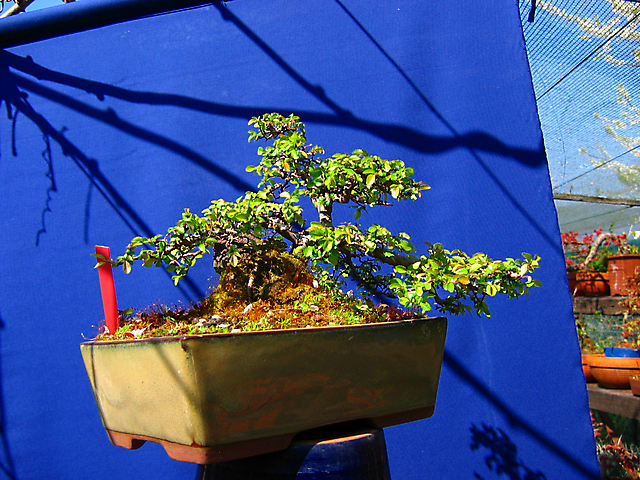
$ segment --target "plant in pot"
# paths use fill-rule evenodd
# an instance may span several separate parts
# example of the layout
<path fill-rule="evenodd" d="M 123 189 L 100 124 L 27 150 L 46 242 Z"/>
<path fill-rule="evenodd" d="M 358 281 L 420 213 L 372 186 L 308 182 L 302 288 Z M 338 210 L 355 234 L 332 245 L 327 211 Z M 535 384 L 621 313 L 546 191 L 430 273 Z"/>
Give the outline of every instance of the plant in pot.
<path fill-rule="evenodd" d="M 575 317 L 576 328 L 581 348 L 583 370 L 587 383 L 597 382 L 591 370 L 590 364 L 594 358 L 605 357 L 605 350 L 608 356 L 612 356 L 616 354 L 621 357 L 621 348 L 625 341 L 624 338 L 631 334 L 631 329 L 626 330 L 628 333 L 621 334 L 624 330 L 618 319 L 614 316 L 604 315 L 602 311 L 596 311 L 593 315 L 585 316 L 579 313 Z M 600 367 L 609 366 L 607 362 Z M 635 363 L 631 366 L 635 369 Z M 598 376 L 602 378 L 602 374 Z"/>
<path fill-rule="evenodd" d="M 608 260 L 618 239 L 616 235 L 609 232 L 604 232 L 602 228 L 594 230 L 593 234 L 586 234 L 578 240 L 578 232 L 565 232 L 561 234 L 566 267 L 568 275 L 570 290 L 573 296 L 601 296 L 610 294 L 609 281 Z"/>
<path fill-rule="evenodd" d="M 274 113 L 252 118 L 249 140 L 267 140 L 267 146 L 259 148 L 260 164 L 246 168 L 262 177 L 257 189 L 232 202 L 217 199 L 199 216 L 186 209 L 181 218 L 165 235 L 133 239 L 123 254 L 114 260 L 97 253 L 99 267 L 122 266 L 127 274 L 134 263 L 168 269 L 177 284 L 201 256 L 212 253 L 219 281 L 209 296 L 190 308 L 157 306 L 121 315 L 121 325 L 80 346 L 104 426 L 114 444 L 135 449 L 148 440 L 161 443 L 172 458 L 199 463 L 212 463 L 286 448 L 296 433 L 324 425 L 361 420 L 382 427 L 428 417 L 433 413 L 444 347 L 446 318 L 424 318 L 430 309 L 455 315 L 469 313 L 490 316 L 486 300 L 499 293 L 515 299 L 541 283 L 529 276 L 538 266 L 540 257 L 524 254 L 522 259 L 493 260 L 481 252 L 470 256 L 460 250 L 449 251 L 439 244 L 428 244 L 420 255 L 406 233 L 393 234 L 381 225 L 362 226 L 356 221 L 371 208 L 395 201 L 416 200 L 428 186 L 413 178 L 413 170 L 399 160 L 387 161 L 362 150 L 325 157 L 323 148 L 307 144 L 304 124 L 296 117 Z M 342 206 L 351 208 L 353 221 L 335 224 L 335 211 Z M 351 287 L 358 293 L 342 292 Z M 315 219 L 305 216 L 310 209 Z"/>
<path fill-rule="evenodd" d="M 629 380 L 631 389 L 634 395 L 640 395 L 640 272 L 636 272 L 626 279 L 626 287 L 627 295 L 619 304 L 622 310 L 624 316 L 621 336 L 623 340 L 612 354 L 618 354 L 633 358 L 638 361 L 638 371 L 631 375 Z"/>
<path fill-rule="evenodd" d="M 592 383 L 596 381 L 591 371 L 589 360 L 592 356 L 603 356 L 603 342 L 594 339 L 593 334 L 596 333 L 596 328 L 588 324 L 581 315 L 576 315 L 575 319 L 576 327 L 581 349 L 583 372 L 587 383 Z"/>
<path fill-rule="evenodd" d="M 611 295 L 627 295 L 627 280 L 640 269 L 640 254 L 638 246 L 630 244 L 626 233 L 617 234 L 612 232 L 604 232 L 601 228 L 594 231 L 594 235 L 585 235 L 580 243 L 577 239 L 577 232 L 570 232 L 563 234 L 563 245 L 565 245 L 565 254 L 567 261 L 568 272 L 573 271 L 579 272 L 583 271 L 606 272 L 606 277 Z M 576 279 L 580 277 L 584 278 L 586 274 L 576 273 Z M 581 289 L 578 281 L 577 290 Z M 590 288 L 586 287 L 587 293 Z"/>
<path fill-rule="evenodd" d="M 633 276 L 640 271 L 640 255 L 639 246 L 628 243 L 628 237 L 625 233 L 618 236 L 618 250 L 614 255 L 610 255 L 608 259 L 608 271 L 612 295 L 627 295 L 629 290 L 636 287 L 629 282 Z M 636 237 L 638 232 L 633 232 Z"/>
<path fill-rule="evenodd" d="M 595 357 L 588 357 L 587 361 L 593 375 L 600 385 L 609 388 L 638 388 L 636 376 L 640 375 L 640 273 L 635 275 L 628 280 L 628 296 L 619 303 L 623 316 L 623 320 L 621 326 L 620 340 L 607 347 L 603 348 L 604 355 Z"/>

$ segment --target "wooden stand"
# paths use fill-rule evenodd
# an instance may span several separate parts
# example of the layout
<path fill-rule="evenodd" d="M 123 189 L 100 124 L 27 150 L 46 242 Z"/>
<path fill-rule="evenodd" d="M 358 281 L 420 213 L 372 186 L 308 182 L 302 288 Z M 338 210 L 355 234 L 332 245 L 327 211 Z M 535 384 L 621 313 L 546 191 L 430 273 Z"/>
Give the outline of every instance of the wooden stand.
<path fill-rule="evenodd" d="M 330 438 L 335 433 L 330 430 L 317 429 L 295 439 L 287 450 L 233 461 L 201 466 L 198 475 L 198 480 L 390 480 L 385 439 L 382 429 L 363 430 L 337 438 Z"/>
<path fill-rule="evenodd" d="M 573 301 L 574 305 L 574 313 L 578 315 L 581 314 L 593 314 L 597 312 L 607 315 L 622 315 L 622 310 L 619 304 L 621 300 L 623 300 L 627 297 L 621 296 L 605 296 L 603 297 L 574 297 Z"/>
<path fill-rule="evenodd" d="M 608 414 L 612 414 L 624 416 L 628 418 L 640 420 L 640 397 L 633 395 L 630 390 L 605 389 L 593 384 L 587 384 L 589 399 L 589 404 L 590 408 L 599 412 L 606 429 L 613 440 L 617 441 L 620 436 L 615 430 Z"/>

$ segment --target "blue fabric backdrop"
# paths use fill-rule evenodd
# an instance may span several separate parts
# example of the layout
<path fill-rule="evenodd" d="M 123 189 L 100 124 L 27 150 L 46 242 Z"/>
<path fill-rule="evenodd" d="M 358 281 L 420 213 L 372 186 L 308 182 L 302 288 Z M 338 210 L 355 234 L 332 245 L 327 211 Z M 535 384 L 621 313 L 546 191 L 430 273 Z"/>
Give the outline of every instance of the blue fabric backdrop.
<path fill-rule="evenodd" d="M 77 345 L 92 334 L 103 315 L 92 250 L 95 244 L 109 245 L 117 255 L 134 234 L 161 233 L 179 217 L 184 206 L 200 212 L 214 198 L 234 199 L 257 182 L 243 167 L 257 160 L 256 145 L 246 143 L 247 119 L 269 111 L 294 112 L 306 122 L 309 139 L 332 152 L 363 148 L 384 157 L 404 159 L 431 188 L 420 201 L 377 212 L 367 219 L 387 222 L 393 230 L 409 232 L 417 242 L 430 241 L 502 258 L 532 251 L 544 259 L 537 277 L 545 286 L 518 301 L 491 300 L 492 319 L 451 318 L 436 412 L 431 419 L 386 429 L 392 475 L 394 479 L 599 478 L 594 442 L 550 184 L 526 57 L 516 1 L 462 0 L 457 2 L 409 0 L 234 1 L 156 15 L 147 7 L 154 2 L 86 0 L 0 21 L 0 66 L 0 190 L 1 194 L 0 279 L 0 477 L 21 479 L 144 478 L 182 479 L 195 477 L 195 466 L 170 460 L 158 445 L 148 444 L 134 453 L 111 446 L 103 431 Z M 120 307 L 140 307 L 159 298 L 168 303 L 196 299 L 205 289 L 212 270 L 204 261 L 179 290 L 165 273 L 143 269 L 115 276 Z M 141 18 L 96 28 L 99 24 L 118 21 L 111 8 L 127 13 L 130 6 L 142 5 Z M 69 29 L 90 29 L 63 35 Z M 76 19 L 70 27 L 65 13 Z"/>

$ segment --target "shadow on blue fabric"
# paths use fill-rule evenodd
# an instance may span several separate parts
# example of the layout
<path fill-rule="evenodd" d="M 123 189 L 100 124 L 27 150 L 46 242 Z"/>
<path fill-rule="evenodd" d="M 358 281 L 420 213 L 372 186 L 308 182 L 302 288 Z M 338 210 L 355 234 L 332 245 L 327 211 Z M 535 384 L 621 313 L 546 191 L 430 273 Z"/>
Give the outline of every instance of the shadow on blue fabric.
<path fill-rule="evenodd" d="M 246 119 L 275 109 L 266 105 L 261 107 L 241 107 L 211 102 L 180 95 L 129 90 L 51 70 L 34 62 L 31 57 L 21 57 L 6 51 L 0 51 L 0 77 L 6 88 L 0 91 L 0 104 L 4 99 L 9 116 L 14 122 L 19 113 L 25 115 L 41 130 L 46 146 L 43 156 L 51 167 L 50 140 L 58 143 L 67 156 L 73 160 L 135 235 L 154 235 L 144 221 L 100 172 L 97 162 L 86 155 L 65 137 L 64 130 L 58 131 L 42 116 L 35 111 L 28 101 L 28 92 L 33 93 L 172 152 L 208 171 L 240 191 L 254 191 L 254 186 L 246 183 L 222 167 L 213 163 L 187 146 L 122 119 L 113 109 L 100 110 L 54 90 L 12 71 L 23 73 L 40 81 L 44 80 L 78 89 L 91 94 L 100 100 L 110 97 L 137 104 L 173 106 L 214 115 Z M 476 152 L 480 151 L 491 152 L 530 165 L 537 165 L 546 158 L 536 150 L 525 150 L 511 147 L 484 132 L 474 132 L 461 136 L 435 108 L 399 66 L 365 30 L 359 25 L 452 135 L 439 137 L 431 135 L 404 126 L 385 124 L 359 119 L 327 97 L 322 88 L 311 84 L 291 67 L 273 50 L 221 4 L 215 4 L 224 19 L 233 23 L 306 90 L 334 111 L 333 115 L 307 111 L 295 112 L 307 122 L 343 126 L 368 132 L 382 139 L 425 153 L 436 153 L 459 148 L 467 149 L 510 200 L 547 240 L 552 247 L 557 243 L 519 201 L 510 193 Z M 52 169 L 50 173 L 51 186 L 47 194 L 47 203 L 43 212 L 43 227 L 39 235 L 45 231 L 44 218 L 51 192 L 56 188 Z"/>
<path fill-rule="evenodd" d="M 547 477 L 539 471 L 535 471 L 526 466 L 518 457 L 517 447 L 503 430 L 499 428 L 490 427 L 483 424 L 481 428 L 474 425 L 471 426 L 471 450 L 477 450 L 481 448 L 489 449 L 489 453 L 485 457 L 485 463 L 488 469 L 499 477 L 505 477 L 511 480 L 545 480 Z M 476 479 L 484 480 L 485 478 L 476 472 L 474 475 Z"/>
<path fill-rule="evenodd" d="M 510 147 L 497 139 L 482 132 L 477 132 L 466 135 L 459 135 L 395 61 L 348 11 L 340 1 L 336 0 L 349 16 L 376 46 L 419 96 L 422 100 L 447 128 L 453 136 L 439 137 L 426 135 L 419 131 L 403 127 L 360 120 L 329 98 L 321 87 L 313 85 L 290 66 L 267 44 L 228 10 L 223 4 L 214 4 L 224 19 L 231 22 L 267 54 L 283 70 L 300 84 L 306 90 L 334 111 L 336 115 L 324 115 L 311 112 L 295 112 L 304 120 L 317 123 L 329 123 L 364 130 L 386 140 L 405 146 L 420 152 L 437 153 L 460 147 L 472 150 L 488 151 L 512 158 L 530 165 L 537 165 L 545 160 L 539 151 L 526 150 Z"/>
<path fill-rule="evenodd" d="M 0 82 L 3 86 L 0 96 L 0 104 L 4 101 L 8 118 L 12 123 L 12 154 L 17 157 L 17 148 L 15 140 L 16 121 L 21 114 L 29 119 L 41 132 L 45 147 L 42 156 L 48 167 L 47 177 L 50 182 L 41 216 L 41 226 L 36 235 L 37 246 L 41 235 L 46 233 L 46 214 L 50 209 L 51 193 L 57 190 L 51 151 L 51 141 L 57 143 L 65 155 L 72 160 L 89 181 L 91 187 L 87 194 L 87 203 L 94 188 L 99 192 L 134 235 L 152 236 L 154 233 L 144 220 L 124 198 L 114 185 L 106 179 L 100 170 L 98 162 L 91 158 L 65 137 L 65 128 L 56 130 L 47 119 L 36 111 L 28 100 L 29 92 L 38 94 L 56 102 L 134 134 L 144 140 L 153 142 L 182 154 L 182 156 L 193 161 L 202 167 L 249 190 L 249 186 L 227 172 L 217 167 L 188 149 L 127 122 L 120 121 L 111 109 L 106 112 L 100 111 L 11 72 L 10 67 L 15 65 L 4 60 L 10 59 L 16 61 L 16 68 L 39 79 L 47 79 L 85 90 L 80 80 L 64 82 L 52 72 L 37 65 L 29 58 L 22 58 L 0 50 Z M 189 279 L 184 279 L 186 288 L 198 298 L 203 298 L 204 292 Z M 185 293 L 185 287 L 179 284 L 178 289 Z M 23 61 L 34 67 L 28 69 Z M 94 92 L 98 96 L 103 94 Z"/>
<path fill-rule="evenodd" d="M 510 147 L 494 137 L 483 132 L 473 132 L 462 136 L 435 107 L 399 65 L 384 49 L 340 0 L 334 0 L 340 7 L 394 67 L 451 135 L 446 137 L 430 136 L 418 131 L 397 126 L 363 121 L 358 119 L 350 112 L 342 108 L 326 96 L 322 88 L 313 85 L 300 75 L 246 25 L 235 16 L 222 3 L 214 5 L 224 19 L 231 22 L 258 46 L 285 71 L 310 93 L 336 113 L 336 117 L 328 117 L 308 112 L 296 112 L 307 121 L 322 123 L 329 121 L 334 124 L 364 130 L 381 138 L 410 148 L 418 152 L 436 153 L 459 148 L 465 148 L 492 179 L 501 188 L 506 198 L 515 205 L 528 220 L 546 239 L 549 244 L 561 253 L 561 249 L 555 247 L 557 243 L 549 234 L 536 218 L 531 215 L 525 205 L 516 199 L 477 153 L 479 151 L 492 152 L 534 167 L 545 161 L 545 155 L 541 154 L 542 144 L 539 150 L 526 150 Z"/>
<path fill-rule="evenodd" d="M 1 394 L 2 388 L 2 379 L 0 376 L 0 471 L 3 478 L 10 480 L 16 480 L 17 476 L 6 433 L 6 419 L 4 401 L 3 395 Z M 0 315 L 0 331 L 4 330 L 4 321 Z M 1 343 L 1 335 L 0 337 L 0 345 Z"/>
<path fill-rule="evenodd" d="M 508 422 L 513 428 L 523 431 L 536 442 L 543 446 L 551 455 L 556 456 L 586 477 L 596 480 L 600 477 L 594 474 L 585 467 L 581 459 L 572 457 L 562 445 L 551 442 L 544 433 L 518 416 L 497 394 L 493 392 L 479 379 L 470 373 L 449 351 L 445 351 L 443 362 L 452 372 L 471 387 L 504 415 Z M 473 451 L 481 446 L 489 447 L 494 454 L 490 457 L 494 467 L 501 465 L 501 469 L 507 468 L 504 448 L 511 442 L 502 430 L 495 431 L 490 428 L 484 428 L 484 433 L 472 425 L 472 442 L 471 447 Z M 523 480 L 544 479 L 544 476 L 508 476 L 513 480 Z M 516 470 L 511 473 L 520 475 Z M 510 455 L 514 459 L 513 455 L 516 449 Z"/>
<path fill-rule="evenodd" d="M 0 67 L 4 69 L 3 84 L 35 93 L 88 116 L 97 119 L 180 154 L 238 187 L 249 189 L 254 187 L 242 183 L 220 167 L 182 146 L 118 118 L 117 113 L 111 110 L 104 111 L 93 108 L 21 76 L 12 73 L 11 68 L 35 78 L 73 87 L 94 95 L 101 101 L 108 96 L 138 104 L 178 106 L 187 109 L 212 114 L 245 119 L 261 114 L 274 108 L 269 106 L 255 107 L 239 107 L 196 99 L 180 95 L 134 91 L 53 71 L 34 62 L 31 57 L 21 57 L 6 51 L 0 51 Z M 458 148 L 491 152 L 532 165 L 539 165 L 544 159 L 537 150 L 524 150 L 508 146 L 493 137 L 482 132 L 477 132 L 466 135 L 459 135 L 435 109 L 427 99 L 414 87 L 426 104 L 432 109 L 451 132 L 453 136 L 437 137 L 402 126 L 377 123 L 356 118 L 351 112 L 344 110 L 325 95 L 322 87 L 313 86 L 290 67 L 267 45 L 244 25 L 237 20 L 238 26 L 291 76 L 297 80 L 304 88 L 333 109 L 337 115 L 323 114 L 311 111 L 297 111 L 296 114 L 308 122 L 345 126 L 369 132 L 383 139 L 421 152 L 436 153 Z M 13 96 L 5 91 L 0 94 L 7 102 L 11 102 Z"/>

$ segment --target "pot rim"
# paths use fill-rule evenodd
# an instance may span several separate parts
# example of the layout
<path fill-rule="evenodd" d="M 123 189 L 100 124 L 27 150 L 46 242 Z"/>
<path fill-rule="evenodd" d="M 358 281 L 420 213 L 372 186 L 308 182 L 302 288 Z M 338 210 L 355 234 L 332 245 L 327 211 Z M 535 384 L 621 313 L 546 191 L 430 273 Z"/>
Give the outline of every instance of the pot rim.
<path fill-rule="evenodd" d="M 632 258 L 636 258 L 640 259 L 640 254 L 621 254 L 619 255 L 615 255 L 607 257 L 607 259 L 615 259 Z"/>
<path fill-rule="evenodd" d="M 587 364 L 592 368 L 625 369 L 636 369 L 640 368 L 640 358 L 636 357 L 617 357 L 595 356 L 587 359 Z"/>
<path fill-rule="evenodd" d="M 574 273 L 576 273 L 576 277 L 579 276 L 600 277 L 608 277 L 609 273 L 608 271 L 597 272 L 587 271 L 578 271 Z M 597 281 L 600 278 L 596 278 Z"/>
<path fill-rule="evenodd" d="M 409 319 L 386 322 L 369 323 L 361 324 L 314 327 L 279 329 L 237 332 L 214 333 L 191 335 L 184 335 L 160 337 L 142 338 L 136 338 L 124 340 L 93 340 L 80 343 L 81 346 L 100 345 L 132 344 L 137 343 L 159 343 L 177 341 L 193 340 L 205 338 L 215 338 L 232 337 L 252 335 L 273 335 L 316 331 L 337 330 L 342 330 L 358 328 L 371 328 L 376 327 L 381 328 L 419 322 L 425 322 L 446 319 L 443 315 L 436 317 L 420 317 Z"/>

